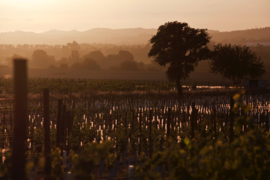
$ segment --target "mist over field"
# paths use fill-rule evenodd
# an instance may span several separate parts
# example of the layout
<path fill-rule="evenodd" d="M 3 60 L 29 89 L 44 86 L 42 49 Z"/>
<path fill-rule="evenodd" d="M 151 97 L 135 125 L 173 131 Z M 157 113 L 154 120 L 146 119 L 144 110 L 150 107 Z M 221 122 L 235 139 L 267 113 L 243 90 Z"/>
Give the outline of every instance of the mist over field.
<path fill-rule="evenodd" d="M 88 78 L 87 73 L 81 74 L 78 72 L 88 72 L 95 71 L 95 78 L 112 78 L 121 79 L 121 77 L 128 79 L 158 79 L 163 80 L 166 78 L 164 74 L 166 67 L 162 67 L 148 57 L 148 53 L 151 47 L 149 43 L 150 38 L 157 32 L 157 29 L 131 28 L 125 29 L 94 28 L 87 31 L 66 31 L 52 30 L 41 33 L 19 31 L 0 33 L 0 60 L 2 68 L 1 76 L 3 77 L 9 74 L 10 69 L 4 71 L 3 67 L 12 67 L 12 58 L 21 57 L 29 59 L 29 68 L 44 68 L 43 73 L 39 72 L 33 73 L 33 77 L 44 77 L 47 72 L 49 77 L 72 77 L 71 74 L 75 77 Z M 268 74 L 270 71 L 270 27 L 262 28 L 223 32 L 215 30 L 209 30 L 207 31 L 211 37 L 211 42 L 207 45 L 211 48 L 218 43 L 229 43 L 239 45 L 247 45 L 262 58 Z M 196 68 L 194 73 L 191 77 L 198 79 L 198 77 L 204 77 L 210 80 L 211 76 L 209 73 L 209 62 L 206 60 L 200 62 Z M 126 72 L 133 73 L 126 76 L 121 75 Z M 160 74 L 157 76 L 147 74 L 151 73 Z M 110 75 L 110 73 L 122 74 L 120 75 Z M 144 74 L 141 78 L 137 73 Z M 107 75 L 103 72 L 107 70 Z M 202 75 L 195 73 L 204 73 Z"/>

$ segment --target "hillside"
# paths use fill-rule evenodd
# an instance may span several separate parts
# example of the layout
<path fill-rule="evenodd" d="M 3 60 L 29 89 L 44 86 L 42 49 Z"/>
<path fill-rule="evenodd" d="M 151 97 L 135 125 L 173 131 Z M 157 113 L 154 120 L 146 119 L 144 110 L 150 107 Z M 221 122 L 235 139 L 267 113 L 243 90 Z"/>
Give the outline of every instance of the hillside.
<path fill-rule="evenodd" d="M 51 30 L 42 33 L 26 32 L 21 31 L 9 32 L 0 33 L 0 44 L 46 44 L 50 45 L 59 44 L 66 44 L 69 42 L 76 41 L 79 43 L 96 43 L 119 44 L 147 44 L 150 38 L 156 33 L 157 29 L 132 28 L 126 29 L 116 29 L 100 28 L 90 29 L 90 30 L 81 32 L 76 30 L 68 31 Z M 212 30 L 207 30 L 212 37 L 212 41 L 216 42 L 236 43 L 240 44 L 255 43 L 270 43 L 270 27 L 265 27 L 267 28 L 252 29 L 235 31 L 225 32 L 216 31 Z"/>
<path fill-rule="evenodd" d="M 26 32 L 20 31 L 0 33 L 0 43 L 3 44 L 46 44 L 50 45 L 55 44 L 66 44 L 69 42 L 76 41 L 79 43 L 97 43 L 120 44 L 146 44 L 151 36 L 156 33 L 156 29 L 145 29 L 141 28 L 123 29 L 114 29 L 100 28 L 97 28 L 82 32 L 74 30 L 72 31 L 66 31 L 52 30 L 41 33 Z"/>
<path fill-rule="evenodd" d="M 221 32 L 213 34 L 212 35 L 212 41 L 219 42 L 229 42 L 233 43 L 234 42 L 239 44 L 240 43 L 246 43 L 244 44 L 253 43 L 262 43 L 260 44 L 266 43 L 270 43 L 270 27 L 264 27 L 266 28 L 251 29 L 234 31 L 226 32 Z"/>

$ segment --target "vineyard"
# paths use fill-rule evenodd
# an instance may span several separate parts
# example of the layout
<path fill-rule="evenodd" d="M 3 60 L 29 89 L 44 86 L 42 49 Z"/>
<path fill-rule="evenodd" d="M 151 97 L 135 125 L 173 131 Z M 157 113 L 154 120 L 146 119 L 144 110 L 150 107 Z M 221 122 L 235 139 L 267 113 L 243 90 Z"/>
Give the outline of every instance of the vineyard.
<path fill-rule="evenodd" d="M 134 80 L 115 80 L 81 79 L 41 78 L 28 78 L 28 96 L 32 98 L 35 97 L 42 101 L 41 97 L 44 88 L 50 89 L 50 96 L 57 98 L 67 98 L 71 99 L 80 97 L 81 98 L 97 98 L 96 95 L 103 95 L 107 94 L 109 99 L 114 97 L 120 99 L 122 98 L 116 95 L 124 95 L 131 99 L 132 98 L 136 99 L 140 95 L 144 95 L 143 98 L 145 98 L 156 96 L 161 99 L 164 98 L 177 98 L 177 91 L 175 82 L 165 81 Z M 183 88 L 186 99 L 194 96 L 199 96 L 201 97 L 206 96 L 227 95 L 231 95 L 239 92 L 239 89 L 243 89 L 245 85 L 241 84 L 234 87 L 232 83 L 224 82 L 218 82 L 186 80 L 188 81 L 183 81 L 182 89 Z M 0 78 L 0 98 L 11 98 L 14 93 L 14 81 L 11 79 Z M 267 89 L 260 88 L 262 89 L 247 89 L 246 93 L 251 94 L 263 94 L 268 93 Z M 266 87 L 270 87 L 268 83 Z"/>
<path fill-rule="evenodd" d="M 221 84 L 199 83 L 183 83 L 186 89 L 184 98 L 178 99 L 175 90 L 175 84 L 167 82 L 115 80 L 59 79 L 29 79 L 27 83 L 28 91 L 25 96 L 26 100 L 22 101 L 27 107 L 25 112 L 16 99 L 24 93 L 23 89 L 17 90 L 19 86 L 16 80 L 0 79 L 0 87 L 3 98 L 0 102 L 0 143 L 1 147 L 0 162 L 0 179 L 15 179 L 18 168 L 14 170 L 14 162 L 25 162 L 23 167 L 26 179 L 134 179 L 270 179 L 270 149 L 269 120 L 270 96 L 267 89 L 257 92 L 231 88 Z M 16 133 L 25 126 L 26 141 Z M 18 117 L 26 117 L 25 124 L 16 125 Z M 194 84 L 209 87 L 194 90 Z M 18 156 L 20 151 L 24 152 L 23 156 Z M 22 148 L 18 148 L 21 139 Z M 215 85 L 217 88 L 208 88 Z M 16 163 L 17 167 L 22 163 Z"/>

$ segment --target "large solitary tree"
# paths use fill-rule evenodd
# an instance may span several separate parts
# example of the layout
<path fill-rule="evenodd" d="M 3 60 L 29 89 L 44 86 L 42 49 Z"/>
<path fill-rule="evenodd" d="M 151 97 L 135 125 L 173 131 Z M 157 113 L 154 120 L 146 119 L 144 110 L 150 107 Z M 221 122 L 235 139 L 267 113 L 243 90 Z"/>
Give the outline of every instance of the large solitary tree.
<path fill-rule="evenodd" d="M 229 44 L 221 45 L 223 44 L 219 44 L 214 46 L 214 51 L 212 52 L 212 56 L 210 66 L 212 72 L 217 74 L 221 74 L 222 76 L 231 80 L 232 80 L 234 85 L 236 85 L 240 83 L 244 78 L 248 78 L 255 79 L 260 77 L 266 72 L 264 66 L 263 62 L 262 62 L 260 57 L 257 57 L 256 53 L 251 51 L 249 47 L 245 46 L 233 45 Z"/>
<path fill-rule="evenodd" d="M 152 47 L 148 55 L 150 57 L 154 57 L 156 62 L 157 62 L 162 66 L 168 65 L 168 68 L 166 72 L 168 79 L 176 82 L 179 97 L 183 96 L 181 80 L 187 78 L 197 65 L 200 60 L 204 60 L 208 58 L 209 54 L 209 50 L 207 44 L 209 43 L 210 37 L 206 31 L 206 29 L 197 29 L 189 27 L 187 23 L 183 23 L 175 21 L 166 23 L 158 28 L 157 34 L 153 36 L 150 40 Z"/>

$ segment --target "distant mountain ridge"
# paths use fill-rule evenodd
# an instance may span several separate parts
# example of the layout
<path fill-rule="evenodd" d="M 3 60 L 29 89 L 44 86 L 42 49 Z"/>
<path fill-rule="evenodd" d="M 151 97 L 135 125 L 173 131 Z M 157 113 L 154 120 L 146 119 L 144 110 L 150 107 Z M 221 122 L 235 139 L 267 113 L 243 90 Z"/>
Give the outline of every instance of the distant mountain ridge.
<path fill-rule="evenodd" d="M 42 33 L 26 32 L 23 31 L 7 32 L 0 33 L 0 44 L 47 44 L 51 45 L 58 44 L 66 44 L 69 42 L 76 41 L 79 43 L 95 43 L 118 44 L 144 44 L 148 43 L 149 39 L 157 32 L 157 29 L 132 28 L 124 29 L 96 28 L 85 31 L 81 31 L 73 30 L 69 31 L 51 30 Z M 265 27 L 265 28 L 242 30 L 226 32 L 222 32 L 214 30 L 207 30 L 212 37 L 212 41 L 218 42 L 227 41 L 239 40 L 252 41 L 265 41 L 270 42 L 270 27 Z"/>
<path fill-rule="evenodd" d="M 232 31 L 226 32 L 222 32 L 214 34 L 213 35 L 212 41 L 220 42 L 223 41 L 234 41 L 257 42 L 270 42 L 270 27 L 263 27 L 265 28 L 261 28 L 242 30 Z"/>

